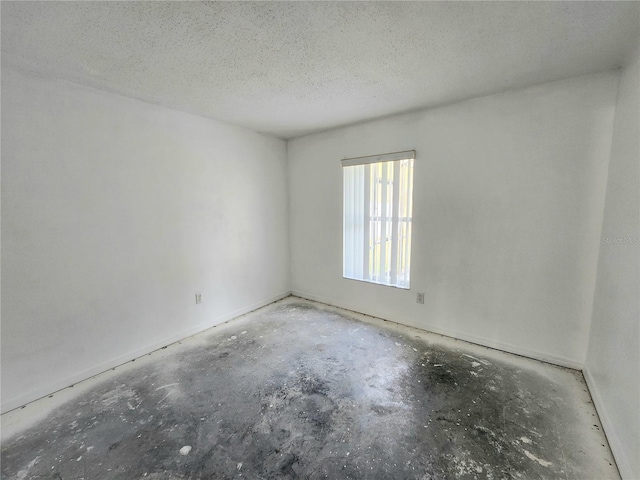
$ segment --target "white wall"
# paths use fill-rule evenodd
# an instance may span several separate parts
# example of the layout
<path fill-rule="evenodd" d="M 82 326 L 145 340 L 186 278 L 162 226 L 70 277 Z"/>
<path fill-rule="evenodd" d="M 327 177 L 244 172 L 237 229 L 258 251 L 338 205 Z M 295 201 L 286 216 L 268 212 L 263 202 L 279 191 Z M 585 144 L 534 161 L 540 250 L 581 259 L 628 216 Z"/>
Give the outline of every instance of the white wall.
<path fill-rule="evenodd" d="M 613 134 L 613 142 L 609 170 L 592 321 L 586 364 L 584 372 L 623 478 L 640 480 L 640 248 L 639 242 L 640 232 L 640 72 L 639 49 L 621 77 Z"/>
<path fill-rule="evenodd" d="M 157 347 L 257 307 L 289 291 L 286 144 L 281 140 L 224 124 L 67 83 L 27 76 L 2 68 L 2 411 L 10 409 Z M 195 306 L 194 293 L 202 292 L 204 303 Z"/>
<path fill-rule="evenodd" d="M 618 76 L 617 71 L 566 80 L 307 136 L 288 142 L 292 287 L 296 294 L 406 324 L 580 369 L 584 361 L 590 322 Z M 416 148 L 412 270 L 410 291 L 342 279 L 342 185 L 341 158 L 396 151 Z M 416 292 L 425 292 L 425 305 L 415 303 Z"/>

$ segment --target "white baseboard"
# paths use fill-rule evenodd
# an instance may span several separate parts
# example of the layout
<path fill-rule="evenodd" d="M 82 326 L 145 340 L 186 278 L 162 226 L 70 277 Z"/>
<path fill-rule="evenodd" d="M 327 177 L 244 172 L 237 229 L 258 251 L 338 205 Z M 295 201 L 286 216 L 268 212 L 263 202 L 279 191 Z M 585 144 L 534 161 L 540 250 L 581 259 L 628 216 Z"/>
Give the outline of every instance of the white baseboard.
<path fill-rule="evenodd" d="M 587 366 L 583 370 L 583 375 L 596 410 L 613 455 L 622 478 L 626 480 L 638 480 L 639 477 L 633 472 L 629 461 L 625 453 L 622 443 L 616 433 L 616 429 L 611 421 L 607 408 L 601 396 L 596 383 Z"/>
<path fill-rule="evenodd" d="M 576 370 L 582 370 L 584 363 L 571 359 L 521 347 L 516 345 L 495 341 L 491 339 L 468 334 L 454 330 L 431 326 L 426 327 L 394 318 L 390 318 L 382 317 L 373 310 L 357 309 L 342 302 L 338 302 L 325 298 L 299 291 L 293 290 L 291 294 L 301 298 L 326 304 L 400 324 L 420 329 L 426 331 L 491 348 L 533 359 Z"/>
<path fill-rule="evenodd" d="M 110 360 L 88 368 L 59 380 L 39 387 L 13 398 L 2 401 L 1 412 L 3 414 L 17 408 L 68 387 L 76 384 L 143 356 L 170 344 L 177 342 L 220 324 L 275 302 L 291 295 L 291 292 L 286 292 L 276 296 L 266 299 L 228 313 L 212 320 L 181 331 L 156 343 L 132 351 Z"/>

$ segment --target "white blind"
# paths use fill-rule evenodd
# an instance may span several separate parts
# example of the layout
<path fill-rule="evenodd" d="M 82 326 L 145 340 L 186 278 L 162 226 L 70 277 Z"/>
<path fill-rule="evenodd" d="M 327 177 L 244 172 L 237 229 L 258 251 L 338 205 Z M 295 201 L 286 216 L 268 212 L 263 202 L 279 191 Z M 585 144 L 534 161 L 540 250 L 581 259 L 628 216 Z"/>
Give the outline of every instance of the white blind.
<path fill-rule="evenodd" d="M 413 169 L 415 150 L 388 154 L 347 159 L 342 161 L 343 171 L 344 208 L 343 215 L 343 276 L 347 278 L 372 282 L 403 288 L 410 288 L 410 265 L 413 185 Z"/>

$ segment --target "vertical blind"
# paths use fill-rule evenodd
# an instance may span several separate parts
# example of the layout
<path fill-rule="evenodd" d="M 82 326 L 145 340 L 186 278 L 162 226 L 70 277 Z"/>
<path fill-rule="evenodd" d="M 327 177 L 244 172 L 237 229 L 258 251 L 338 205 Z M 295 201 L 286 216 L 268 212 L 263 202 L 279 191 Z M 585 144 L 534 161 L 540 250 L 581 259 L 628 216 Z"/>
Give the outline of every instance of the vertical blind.
<path fill-rule="evenodd" d="M 410 288 L 410 268 L 412 213 L 414 150 L 381 155 L 346 159 L 342 160 L 343 174 L 344 207 L 343 214 L 343 277 L 360 280 L 403 288 Z"/>

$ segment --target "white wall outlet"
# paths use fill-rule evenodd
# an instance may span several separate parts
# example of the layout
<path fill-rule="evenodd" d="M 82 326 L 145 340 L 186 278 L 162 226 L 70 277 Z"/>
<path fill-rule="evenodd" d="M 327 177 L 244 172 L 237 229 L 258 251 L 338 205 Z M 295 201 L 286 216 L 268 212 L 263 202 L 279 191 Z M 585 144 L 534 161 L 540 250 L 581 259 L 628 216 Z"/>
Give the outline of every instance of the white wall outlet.
<path fill-rule="evenodd" d="M 198 304 L 202 303 L 202 295 L 201 293 L 197 293 L 196 292 L 195 297 L 196 304 Z"/>
<path fill-rule="evenodd" d="M 416 302 L 420 304 L 424 304 L 424 293 L 417 293 L 417 297 Z"/>

